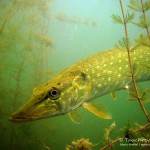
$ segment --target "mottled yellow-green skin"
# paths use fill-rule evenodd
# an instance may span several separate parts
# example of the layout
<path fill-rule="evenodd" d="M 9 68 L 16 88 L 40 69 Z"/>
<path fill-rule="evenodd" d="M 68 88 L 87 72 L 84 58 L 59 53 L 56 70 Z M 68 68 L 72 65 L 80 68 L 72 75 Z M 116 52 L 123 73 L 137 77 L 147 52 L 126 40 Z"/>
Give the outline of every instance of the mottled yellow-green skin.
<path fill-rule="evenodd" d="M 12 115 L 12 120 L 18 122 L 34 120 L 42 118 L 55 116 L 63 114 L 78 108 L 85 102 L 89 102 L 98 97 L 103 95 L 117 90 L 122 89 L 131 84 L 131 76 L 128 57 L 126 50 L 113 49 L 111 50 L 104 51 L 86 58 L 66 69 L 57 75 L 44 85 L 35 89 L 31 98 L 25 105 Z M 140 82 L 150 80 L 150 47 L 140 46 L 135 49 L 131 51 L 131 57 L 135 75 L 136 79 L 136 82 Z M 57 89 L 60 94 L 58 98 L 54 100 L 48 97 L 49 93 L 53 88 Z"/>

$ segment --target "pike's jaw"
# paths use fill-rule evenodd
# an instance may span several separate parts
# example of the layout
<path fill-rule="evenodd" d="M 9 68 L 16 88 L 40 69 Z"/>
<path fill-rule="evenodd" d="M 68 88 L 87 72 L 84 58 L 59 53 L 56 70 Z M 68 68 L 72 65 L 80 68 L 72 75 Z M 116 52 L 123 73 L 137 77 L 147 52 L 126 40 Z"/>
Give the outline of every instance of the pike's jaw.
<path fill-rule="evenodd" d="M 53 105 L 47 106 L 43 105 L 41 106 L 37 106 L 33 105 L 29 107 L 29 105 L 27 104 L 25 105 L 17 111 L 11 115 L 11 117 L 9 119 L 10 121 L 19 123 L 20 122 L 27 122 L 35 120 L 37 120 L 50 117 L 57 116 L 55 115 L 60 114 L 60 112 L 57 106 L 58 105 Z"/>
<path fill-rule="evenodd" d="M 55 110 L 52 112 L 51 110 L 51 114 L 49 111 L 49 113 L 45 113 L 44 115 L 44 113 L 36 115 L 31 114 L 19 113 L 15 112 L 17 113 L 12 114 L 10 118 L 9 119 L 10 121 L 19 123 L 20 122 L 27 122 L 37 120 L 46 118 L 56 116 L 57 114 Z"/>
<path fill-rule="evenodd" d="M 12 115 L 9 119 L 10 121 L 18 123 L 21 122 L 27 122 L 35 120 L 42 119 L 42 118 L 35 117 L 31 116 L 27 116 L 23 115 L 24 116 L 18 115 L 14 116 L 16 115 Z"/>

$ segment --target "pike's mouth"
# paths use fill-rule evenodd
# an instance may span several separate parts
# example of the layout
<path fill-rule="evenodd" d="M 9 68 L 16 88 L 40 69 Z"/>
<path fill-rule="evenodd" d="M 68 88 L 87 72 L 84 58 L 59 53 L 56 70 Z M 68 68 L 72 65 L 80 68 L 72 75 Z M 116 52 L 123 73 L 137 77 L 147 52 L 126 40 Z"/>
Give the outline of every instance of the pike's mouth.
<path fill-rule="evenodd" d="M 12 115 L 9 119 L 10 121 L 18 123 L 24 122 L 28 122 L 41 119 L 43 118 L 35 117 L 31 116 L 33 117 L 30 116 L 14 116 Z"/>
<path fill-rule="evenodd" d="M 28 122 L 42 119 L 52 117 L 57 115 L 56 110 L 54 107 L 52 110 L 51 108 L 51 111 L 44 112 L 40 113 L 40 111 L 37 111 L 33 113 L 28 113 L 20 111 L 18 113 L 18 111 L 12 114 L 9 119 L 10 121 L 18 123 L 24 122 Z"/>
<path fill-rule="evenodd" d="M 10 121 L 18 123 L 24 122 L 28 122 L 36 120 L 40 120 L 41 119 L 55 116 L 58 112 L 58 110 L 57 105 L 52 104 L 47 106 L 48 105 L 43 105 L 45 104 L 37 105 L 28 103 L 24 105 L 19 109 L 15 112 L 11 114 L 11 115 L 9 119 Z"/>

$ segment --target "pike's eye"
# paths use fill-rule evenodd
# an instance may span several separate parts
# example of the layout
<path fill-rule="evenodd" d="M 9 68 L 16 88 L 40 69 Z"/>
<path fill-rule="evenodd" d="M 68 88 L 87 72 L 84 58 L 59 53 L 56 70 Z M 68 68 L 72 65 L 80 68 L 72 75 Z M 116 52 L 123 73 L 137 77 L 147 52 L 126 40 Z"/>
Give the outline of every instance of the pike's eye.
<path fill-rule="evenodd" d="M 52 89 L 49 93 L 49 97 L 53 100 L 55 100 L 59 98 L 60 94 L 59 90 L 58 90 L 54 88 L 55 89 Z"/>

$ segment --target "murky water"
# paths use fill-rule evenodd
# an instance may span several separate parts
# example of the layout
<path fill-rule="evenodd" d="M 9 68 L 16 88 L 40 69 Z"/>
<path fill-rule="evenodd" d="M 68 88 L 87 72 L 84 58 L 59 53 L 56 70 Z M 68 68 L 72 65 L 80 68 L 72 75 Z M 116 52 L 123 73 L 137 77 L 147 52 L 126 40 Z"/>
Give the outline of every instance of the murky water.
<path fill-rule="evenodd" d="M 129 121 L 132 128 L 136 129 L 135 122 L 141 125 L 145 125 L 147 120 L 138 102 L 136 101 L 130 102 L 128 99 L 128 93 L 124 90 L 116 92 L 116 100 L 112 99 L 111 94 L 108 94 L 97 99 L 97 101 L 102 101 L 108 108 L 112 115 L 112 120 L 105 120 L 98 117 L 85 110 L 82 121 L 79 125 L 73 123 L 70 119 L 67 114 L 62 116 L 54 117 L 27 123 L 13 123 L 8 120 L 11 114 L 15 111 L 30 98 L 31 93 L 34 88 L 41 85 L 49 80 L 59 72 L 65 68 L 88 56 L 101 51 L 113 48 L 115 44 L 125 36 L 123 25 L 113 23 L 112 15 L 121 15 L 121 10 L 119 0 L 110 1 L 88 0 L 60 0 L 1 0 L 0 3 L 0 96 L 1 94 L 0 103 L 0 133 L 1 137 L 0 144 L 0 149 L 17 150 L 40 150 L 44 149 L 57 150 L 64 150 L 67 145 L 71 145 L 72 140 L 77 140 L 82 138 L 87 139 L 91 142 L 96 145 L 92 147 L 93 150 L 97 150 L 108 144 L 104 137 L 106 129 L 115 121 L 116 126 L 109 138 L 113 140 L 124 135 L 123 129 Z M 134 39 L 137 39 L 142 32 L 146 37 L 146 30 L 138 27 L 133 24 L 128 24 L 128 31 L 131 43 L 134 45 Z M 118 150 L 123 149 L 140 149 L 139 146 L 120 145 L 120 141 L 113 147 Z M 129 4 L 129 0 L 125 0 L 123 4 L 125 12 L 134 12 L 127 7 Z M 149 89 L 150 82 L 147 81 L 140 84 L 140 88 L 145 89 Z M 149 103 L 145 103 L 144 106 L 149 114 L 150 107 Z M 137 21 L 141 13 L 136 13 L 135 21 Z M 143 137 L 139 134 L 138 137 L 131 137 L 135 139 Z M 147 11 L 147 16 L 149 16 L 149 11 Z"/>

